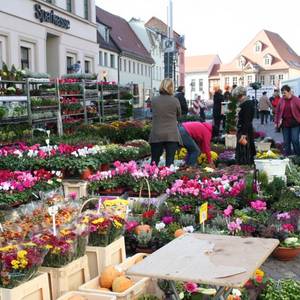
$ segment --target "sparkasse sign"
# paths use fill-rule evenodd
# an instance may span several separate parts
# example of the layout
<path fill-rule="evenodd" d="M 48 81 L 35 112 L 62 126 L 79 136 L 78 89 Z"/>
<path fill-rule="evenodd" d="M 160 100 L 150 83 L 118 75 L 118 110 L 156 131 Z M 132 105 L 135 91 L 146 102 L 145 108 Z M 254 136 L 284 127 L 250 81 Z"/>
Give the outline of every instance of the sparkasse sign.
<path fill-rule="evenodd" d="M 36 19 L 40 19 L 38 20 L 42 23 L 44 22 L 51 23 L 59 27 L 66 29 L 70 29 L 70 21 L 55 14 L 53 10 L 52 10 L 49 12 L 48 12 L 41 8 L 41 5 L 37 4 L 35 4 L 34 7 L 35 14 L 34 14 Z"/>

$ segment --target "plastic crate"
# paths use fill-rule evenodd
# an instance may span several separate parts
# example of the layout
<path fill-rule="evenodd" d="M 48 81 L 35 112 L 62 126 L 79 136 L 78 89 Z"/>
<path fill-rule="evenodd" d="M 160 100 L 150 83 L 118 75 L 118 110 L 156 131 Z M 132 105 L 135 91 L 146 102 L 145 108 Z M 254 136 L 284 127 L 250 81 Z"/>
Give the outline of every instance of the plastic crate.
<path fill-rule="evenodd" d="M 87 181 L 79 180 L 63 180 L 62 184 L 64 189 L 64 193 L 65 197 L 68 197 L 71 192 L 75 192 L 77 196 L 76 199 L 81 199 L 79 198 L 87 197 L 88 195 L 87 189 L 88 183 Z"/>

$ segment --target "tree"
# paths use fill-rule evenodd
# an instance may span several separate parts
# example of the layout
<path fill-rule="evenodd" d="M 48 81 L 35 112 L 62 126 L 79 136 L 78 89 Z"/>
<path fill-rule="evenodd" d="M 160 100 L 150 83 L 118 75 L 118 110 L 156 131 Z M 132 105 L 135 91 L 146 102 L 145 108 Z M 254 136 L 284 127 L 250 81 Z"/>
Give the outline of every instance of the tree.
<path fill-rule="evenodd" d="M 229 99 L 228 108 L 226 115 L 226 133 L 229 133 L 236 132 L 236 121 L 238 98 L 232 95 L 231 95 Z"/>

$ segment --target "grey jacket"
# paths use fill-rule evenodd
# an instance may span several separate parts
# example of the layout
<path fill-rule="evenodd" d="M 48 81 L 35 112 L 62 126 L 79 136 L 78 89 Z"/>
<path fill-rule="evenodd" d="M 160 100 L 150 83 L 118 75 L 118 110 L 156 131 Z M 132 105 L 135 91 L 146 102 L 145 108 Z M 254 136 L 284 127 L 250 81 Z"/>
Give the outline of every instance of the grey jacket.
<path fill-rule="evenodd" d="M 259 101 L 259 103 L 258 107 L 259 111 L 268 111 L 270 107 L 271 109 L 272 107 L 272 105 L 268 97 L 266 96 L 262 96 Z"/>
<path fill-rule="evenodd" d="M 152 117 L 152 127 L 149 140 L 150 143 L 167 142 L 177 142 L 182 144 L 182 142 L 179 131 L 177 127 L 177 120 L 181 115 L 181 110 L 180 103 L 178 99 L 172 96 L 166 95 L 160 95 L 155 97 L 151 99 Z"/>

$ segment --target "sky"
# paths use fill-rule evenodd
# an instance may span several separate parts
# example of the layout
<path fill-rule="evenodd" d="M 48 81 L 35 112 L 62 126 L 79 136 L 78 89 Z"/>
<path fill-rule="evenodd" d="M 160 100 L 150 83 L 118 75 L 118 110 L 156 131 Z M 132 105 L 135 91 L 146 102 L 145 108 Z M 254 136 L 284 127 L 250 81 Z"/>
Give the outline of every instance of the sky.
<path fill-rule="evenodd" d="M 234 59 L 239 53 L 255 36 L 260 30 L 265 29 L 278 33 L 293 49 L 300 56 L 300 40 L 299 36 L 300 22 L 300 0 L 242 0 L 173 0 L 173 20 L 174 30 L 180 34 L 185 36 L 185 45 L 187 49 L 186 55 L 218 54 L 223 63 L 227 63 Z M 96 4 L 105 10 L 129 20 L 133 17 L 146 21 L 155 16 L 167 23 L 167 10 L 168 0 L 96 0 Z"/>

